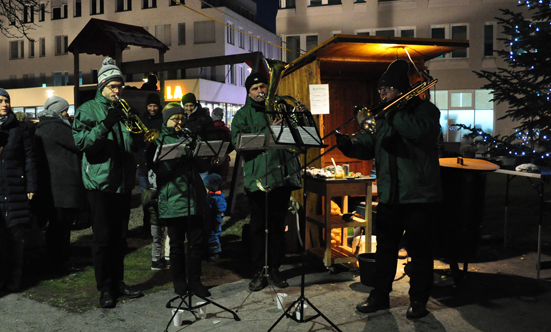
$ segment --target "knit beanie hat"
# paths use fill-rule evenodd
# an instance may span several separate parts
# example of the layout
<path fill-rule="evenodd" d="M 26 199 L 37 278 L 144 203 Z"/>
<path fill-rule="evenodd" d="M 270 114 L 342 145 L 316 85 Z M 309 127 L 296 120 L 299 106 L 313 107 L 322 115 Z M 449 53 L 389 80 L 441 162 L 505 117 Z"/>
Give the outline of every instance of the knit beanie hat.
<path fill-rule="evenodd" d="M 223 119 L 224 115 L 224 111 L 223 109 L 218 107 L 219 108 L 215 108 L 212 113 L 212 120 L 215 121 L 219 121 Z"/>
<path fill-rule="evenodd" d="M 161 105 L 160 96 L 156 93 L 152 93 L 148 95 L 146 101 L 146 106 L 150 104 L 155 104 L 161 107 Z"/>
<path fill-rule="evenodd" d="M 11 99 L 8 93 L 5 89 L 1 88 L 0 89 L 0 96 L 4 96 L 8 98 L 8 100 L 12 100 Z"/>
<path fill-rule="evenodd" d="M 407 61 L 399 59 L 397 59 L 389 65 L 387 69 L 380 78 L 378 86 L 379 88 L 383 86 L 388 87 L 392 87 L 402 92 L 406 90 L 410 87 L 410 82 L 408 73 L 409 71 L 409 65 Z"/>
<path fill-rule="evenodd" d="M 258 72 L 252 74 L 247 77 L 245 84 L 246 89 L 248 94 L 251 87 L 256 84 L 261 83 L 269 84 L 268 83 L 268 78 L 263 74 Z"/>
<path fill-rule="evenodd" d="M 220 175 L 215 173 L 213 173 L 204 178 L 204 182 L 206 189 L 213 192 L 219 190 L 222 182 L 222 179 Z"/>
<path fill-rule="evenodd" d="M 46 100 L 44 107 L 45 112 L 49 114 L 58 114 L 65 110 L 69 108 L 69 103 L 64 99 L 58 96 L 54 95 Z"/>
<path fill-rule="evenodd" d="M 166 126 L 167 121 L 174 115 L 179 114 L 186 114 L 183 108 L 176 102 L 172 102 L 167 104 L 164 108 L 162 113 L 163 117 L 163 122 Z"/>
<path fill-rule="evenodd" d="M 120 81 L 124 83 L 123 75 L 120 69 L 115 65 L 115 61 L 112 58 L 108 57 L 103 60 L 102 66 L 98 73 L 98 86 L 101 92 L 105 86 L 110 82 L 115 80 Z"/>
<path fill-rule="evenodd" d="M 181 100 L 181 106 L 183 107 L 185 104 L 190 103 L 197 104 L 196 96 L 192 93 L 188 93 L 184 95 Z"/>

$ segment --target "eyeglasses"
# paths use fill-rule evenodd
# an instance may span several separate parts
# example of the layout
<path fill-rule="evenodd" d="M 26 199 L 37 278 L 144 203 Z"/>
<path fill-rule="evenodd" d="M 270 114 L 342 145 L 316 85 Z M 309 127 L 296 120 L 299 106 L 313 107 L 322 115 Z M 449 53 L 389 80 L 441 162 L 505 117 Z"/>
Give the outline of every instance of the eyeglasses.
<path fill-rule="evenodd" d="M 381 93 L 389 93 L 395 90 L 395 88 L 393 87 L 383 87 L 379 88 L 378 92 Z"/>
<path fill-rule="evenodd" d="M 174 122 L 177 122 L 181 123 L 185 121 L 187 119 L 184 117 L 172 117 L 170 118 L 168 119 Z"/>
<path fill-rule="evenodd" d="M 109 90 L 113 91 L 114 90 L 121 91 L 124 87 L 124 85 L 108 85 L 106 86 Z"/>

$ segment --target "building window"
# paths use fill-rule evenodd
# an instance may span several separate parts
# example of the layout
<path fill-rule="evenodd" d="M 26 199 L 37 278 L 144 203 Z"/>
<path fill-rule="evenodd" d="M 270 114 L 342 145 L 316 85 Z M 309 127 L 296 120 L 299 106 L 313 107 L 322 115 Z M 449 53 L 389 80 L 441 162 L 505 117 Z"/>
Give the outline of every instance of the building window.
<path fill-rule="evenodd" d="M 252 52 L 254 51 L 254 39 L 252 35 L 252 32 L 250 31 L 248 32 L 249 36 L 249 51 Z"/>
<path fill-rule="evenodd" d="M 235 40 L 234 27 L 233 23 L 227 21 L 226 30 L 227 43 L 231 45 L 235 45 Z"/>
<path fill-rule="evenodd" d="M 52 0 L 51 5 L 52 16 L 52 20 L 64 19 L 68 17 L 68 9 L 67 0 Z"/>
<path fill-rule="evenodd" d="M 61 55 L 65 55 L 67 54 L 68 40 L 68 36 L 64 35 L 59 35 L 61 36 L 55 36 L 55 54 L 56 56 Z"/>
<path fill-rule="evenodd" d="M 34 58 L 35 56 L 35 50 L 34 45 L 35 47 L 35 41 L 33 40 L 29 40 L 28 43 L 29 48 L 28 55 L 29 58 Z"/>
<path fill-rule="evenodd" d="M 494 108 L 492 100 L 494 94 L 489 90 L 441 90 L 437 91 L 431 91 L 431 99 L 441 111 L 440 123 L 442 130 L 445 142 L 460 142 L 464 135 L 468 133 L 466 130 L 455 127 L 454 124 L 462 124 L 480 129 L 489 134 L 493 134 L 494 124 Z"/>
<path fill-rule="evenodd" d="M 185 27 L 185 23 L 179 23 L 178 26 L 178 45 L 184 45 L 186 44 Z"/>
<path fill-rule="evenodd" d="M 164 43 L 165 45 L 170 46 L 171 44 L 171 25 L 169 24 L 166 24 L 162 25 L 156 25 L 155 28 L 155 37 Z"/>
<path fill-rule="evenodd" d="M 286 39 L 286 57 L 285 61 L 289 63 L 293 61 L 299 57 L 300 55 L 300 36 L 287 36 Z"/>
<path fill-rule="evenodd" d="M 381 29 L 379 30 L 375 30 L 375 36 L 392 37 L 396 36 L 395 35 L 395 29 Z"/>
<path fill-rule="evenodd" d="M 20 59 L 24 58 L 24 41 L 22 40 L 18 40 L 14 41 L 10 41 L 9 46 L 10 44 L 10 60 L 16 59 Z"/>
<path fill-rule="evenodd" d="M 414 38 L 415 36 L 415 29 L 413 28 L 401 28 L 399 29 L 400 33 L 400 37 L 410 38 Z"/>
<path fill-rule="evenodd" d="M 233 65 L 229 65 L 228 68 L 228 81 L 227 83 L 234 85 L 236 85 L 236 79 L 235 66 Z"/>
<path fill-rule="evenodd" d="M 90 14 L 93 15 L 99 15 L 104 13 L 104 0 L 91 0 L 91 7 Z"/>
<path fill-rule="evenodd" d="M 54 72 L 53 75 L 54 82 L 53 83 L 54 86 L 61 86 L 63 85 L 62 82 L 63 77 L 62 72 Z"/>
<path fill-rule="evenodd" d="M 238 45 L 241 49 L 245 49 L 245 35 L 243 29 L 240 28 L 239 30 L 238 39 Z"/>
<path fill-rule="evenodd" d="M 465 24 L 453 24 L 451 25 L 447 25 L 431 26 L 431 38 L 440 39 L 450 39 L 468 40 L 468 26 Z M 441 58 L 468 58 L 468 49 L 461 49 L 450 52 L 452 53 L 448 54 L 438 57 Z"/>
<path fill-rule="evenodd" d="M 337 5 L 342 4 L 341 0 L 310 0 L 310 6 L 314 6 L 329 5 Z"/>
<path fill-rule="evenodd" d="M 280 7 L 281 9 L 290 8 L 296 8 L 296 0 L 280 0 Z"/>
<path fill-rule="evenodd" d="M 46 10 L 45 8 L 46 4 L 42 3 L 41 5 L 40 3 L 39 12 L 39 21 L 41 21 L 41 22 L 45 20 L 45 14 Z"/>
<path fill-rule="evenodd" d="M 174 1 L 170 0 L 169 1 L 169 6 L 178 6 L 179 4 Z M 185 1 L 184 0 L 180 0 L 178 1 L 182 4 L 185 4 Z"/>
<path fill-rule="evenodd" d="M 74 17 L 81 17 L 82 15 L 82 0 L 74 0 L 73 10 L 74 14 Z"/>
<path fill-rule="evenodd" d="M 306 36 L 306 51 L 309 51 L 316 47 L 318 44 L 318 36 L 316 35 L 308 35 L 310 36 Z"/>
<path fill-rule="evenodd" d="M 484 56 L 486 57 L 490 57 L 494 56 L 494 38 L 495 24 L 493 23 L 486 23 L 484 27 Z"/>
<path fill-rule="evenodd" d="M 46 54 L 45 49 L 45 38 L 39 38 L 39 57 L 45 57 Z"/>
<path fill-rule="evenodd" d="M 157 7 L 157 1 L 155 0 L 142 0 L 142 9 L 146 9 L 155 8 Z"/>
<path fill-rule="evenodd" d="M 215 43 L 215 22 L 210 20 L 208 21 L 198 21 L 194 22 L 194 43 L 197 44 Z"/>
<path fill-rule="evenodd" d="M 116 6 L 115 11 L 118 12 L 131 11 L 132 9 L 132 1 L 130 0 L 116 0 Z"/>
<path fill-rule="evenodd" d="M 31 6 L 24 6 L 23 9 L 23 22 L 26 23 L 33 23 L 34 21 L 34 14 L 33 7 Z"/>

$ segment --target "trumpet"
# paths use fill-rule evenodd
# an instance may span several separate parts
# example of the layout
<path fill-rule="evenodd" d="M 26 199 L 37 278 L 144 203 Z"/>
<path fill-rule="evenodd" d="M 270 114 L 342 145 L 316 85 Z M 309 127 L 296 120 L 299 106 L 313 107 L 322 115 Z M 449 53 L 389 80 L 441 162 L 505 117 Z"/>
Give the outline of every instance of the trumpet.
<path fill-rule="evenodd" d="M 137 115 L 131 113 L 131 108 L 127 102 L 123 99 L 119 98 L 118 95 L 114 95 L 117 100 L 116 103 L 120 105 L 124 111 L 126 116 L 124 123 L 125 127 L 132 133 L 135 134 L 144 133 L 144 142 L 152 142 L 156 140 L 160 133 L 157 129 L 148 129 L 143 123 Z M 116 106 L 114 101 L 111 106 Z"/>

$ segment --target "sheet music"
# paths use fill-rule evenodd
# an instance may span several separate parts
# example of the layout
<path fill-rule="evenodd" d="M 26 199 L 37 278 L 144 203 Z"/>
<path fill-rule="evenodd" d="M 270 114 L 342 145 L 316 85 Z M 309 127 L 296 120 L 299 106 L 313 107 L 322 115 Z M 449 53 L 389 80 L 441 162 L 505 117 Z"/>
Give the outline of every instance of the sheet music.
<path fill-rule="evenodd" d="M 318 146 L 322 145 L 321 139 L 319 136 L 315 127 L 299 126 L 296 129 L 301 138 L 302 142 L 305 146 Z M 296 142 L 289 127 L 283 127 L 279 125 L 275 126 L 270 126 L 273 133 L 274 141 L 275 139 L 279 145 L 281 143 L 286 144 L 296 144 Z"/>
<path fill-rule="evenodd" d="M 214 140 L 216 141 L 201 142 L 198 144 L 194 153 L 194 156 L 201 157 L 215 156 L 219 157 L 223 157 L 225 154 L 229 145 L 229 142 L 225 142 L 221 140 Z"/>
<path fill-rule="evenodd" d="M 265 141 L 266 141 L 264 133 L 243 133 L 239 135 L 237 142 L 237 150 L 265 150 Z"/>
<path fill-rule="evenodd" d="M 186 149 L 187 146 L 186 143 L 174 143 L 170 144 L 163 144 L 162 149 L 158 148 L 156 154 L 154 161 L 155 160 L 159 160 L 159 161 L 175 159 L 180 158 Z"/>

